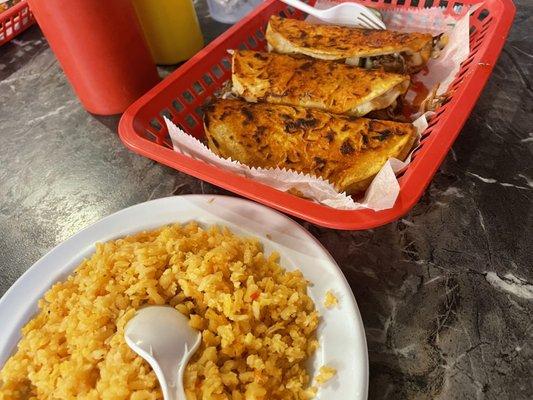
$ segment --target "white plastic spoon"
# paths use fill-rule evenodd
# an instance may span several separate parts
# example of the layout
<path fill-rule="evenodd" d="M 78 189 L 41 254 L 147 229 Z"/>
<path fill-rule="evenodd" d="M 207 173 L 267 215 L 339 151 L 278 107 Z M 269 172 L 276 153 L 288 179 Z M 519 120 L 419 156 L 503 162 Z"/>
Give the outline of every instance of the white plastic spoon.
<path fill-rule="evenodd" d="M 187 363 L 198 347 L 201 341 L 201 334 L 189 326 L 188 318 L 170 306 L 148 306 L 137 311 L 136 315 L 128 322 L 125 328 L 125 340 L 130 348 L 149 363 L 158 378 L 165 400 L 186 400 L 185 393 L 183 387 L 183 375 Z"/>
<path fill-rule="evenodd" d="M 357 3 L 347 2 L 325 9 L 317 9 L 299 0 L 281 0 L 282 2 L 328 23 L 356 27 L 362 27 L 368 29 L 387 29 L 382 20 L 380 15 L 377 11 Z"/>

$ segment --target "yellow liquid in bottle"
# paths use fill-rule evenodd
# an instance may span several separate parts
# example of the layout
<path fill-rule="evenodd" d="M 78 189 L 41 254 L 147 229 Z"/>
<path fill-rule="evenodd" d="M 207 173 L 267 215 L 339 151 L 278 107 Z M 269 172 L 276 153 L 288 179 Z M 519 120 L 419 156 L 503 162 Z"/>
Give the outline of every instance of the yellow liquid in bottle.
<path fill-rule="evenodd" d="M 203 47 L 204 42 L 192 0 L 134 0 L 133 2 L 141 25 L 156 64 L 174 64 L 189 59 Z"/>

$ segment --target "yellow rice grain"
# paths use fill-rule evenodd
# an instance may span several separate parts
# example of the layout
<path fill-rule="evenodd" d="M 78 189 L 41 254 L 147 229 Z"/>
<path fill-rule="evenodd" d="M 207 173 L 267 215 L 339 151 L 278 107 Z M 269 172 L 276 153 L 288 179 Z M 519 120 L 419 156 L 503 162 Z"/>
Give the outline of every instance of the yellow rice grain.
<path fill-rule="evenodd" d="M 317 347 L 315 333 L 318 323 L 318 316 L 313 302 L 307 294 L 308 283 L 299 271 L 286 271 L 278 263 L 278 254 L 265 255 L 259 242 L 255 239 L 238 237 L 227 229 L 215 227 L 206 230 L 193 223 L 185 225 L 177 224 L 96 245 L 96 252 L 86 260 L 63 282 L 55 284 L 39 302 L 39 312 L 22 330 L 22 337 L 16 351 L 0 371 L 0 399 L 124 399 L 145 400 L 162 398 L 156 377 L 148 364 L 129 349 L 123 338 L 124 326 L 139 307 L 149 304 L 169 304 L 189 317 L 191 326 L 201 331 L 203 343 L 185 370 L 184 384 L 188 400 L 219 400 L 308 399 L 314 393 L 304 363 Z"/>
<path fill-rule="evenodd" d="M 320 385 L 324 385 L 324 384 L 335 376 L 337 372 L 335 368 L 325 365 L 319 369 L 319 373 L 318 374 L 315 378 L 315 382 Z"/>
<path fill-rule="evenodd" d="M 333 294 L 331 290 L 328 290 L 326 293 L 324 300 L 324 306 L 327 308 L 331 308 L 337 305 L 338 304 L 338 300 L 336 296 Z"/>

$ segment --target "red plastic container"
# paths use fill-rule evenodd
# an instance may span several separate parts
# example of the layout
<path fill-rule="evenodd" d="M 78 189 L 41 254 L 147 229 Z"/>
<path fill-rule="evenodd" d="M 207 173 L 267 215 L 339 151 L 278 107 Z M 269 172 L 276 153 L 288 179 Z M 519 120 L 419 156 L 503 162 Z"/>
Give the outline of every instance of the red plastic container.
<path fill-rule="evenodd" d="M 21 2 L 1 13 L 0 14 L 0 46 L 8 42 L 20 33 L 27 29 L 30 26 L 36 22 L 30 10 L 26 1 L 21 1 Z"/>
<path fill-rule="evenodd" d="M 97 1 L 93 0 L 30 0 L 29 4 L 44 34 L 81 102 L 86 109 L 95 114 L 108 115 L 120 113 L 149 89 L 159 82 L 159 78 L 156 67 L 146 43 L 130 0 Z"/>
<path fill-rule="evenodd" d="M 264 32 L 269 17 L 273 14 L 281 14 L 293 18 L 302 18 L 302 14 L 293 11 L 278 0 L 267 0 L 239 23 L 231 28 L 127 109 L 120 122 L 119 133 L 124 144 L 133 151 L 191 175 L 315 224 L 336 229 L 366 229 L 386 224 L 399 218 L 408 212 L 421 196 L 461 130 L 484 86 L 496 62 L 514 18 L 515 8 L 511 0 L 488 0 L 471 16 L 470 53 L 450 88 L 451 99 L 438 109 L 423 137 L 420 148 L 415 152 L 412 163 L 399 178 L 400 194 L 393 208 L 377 212 L 370 210 L 338 210 L 300 198 L 173 151 L 162 116 L 167 116 L 186 131 L 201 139 L 204 134 L 201 119 L 201 107 L 231 75 L 231 67 L 227 49 L 238 48 L 263 49 L 265 45 Z M 423 8 L 425 4 L 446 7 L 448 13 L 453 13 L 454 7 L 477 3 L 477 0 L 468 0 L 459 2 L 431 0 L 393 0 L 389 2 L 365 0 L 360 3 L 382 8 L 407 7 Z"/>

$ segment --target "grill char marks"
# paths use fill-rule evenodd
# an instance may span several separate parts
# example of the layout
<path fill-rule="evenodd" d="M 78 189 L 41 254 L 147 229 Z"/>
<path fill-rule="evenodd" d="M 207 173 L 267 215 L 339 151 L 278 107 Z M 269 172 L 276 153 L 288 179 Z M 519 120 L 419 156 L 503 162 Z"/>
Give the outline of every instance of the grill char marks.
<path fill-rule="evenodd" d="M 251 112 L 249 108 L 245 107 L 244 106 L 241 110 L 241 113 L 244 115 L 245 119 L 245 123 L 249 123 L 253 122 L 254 117 L 252 112 Z"/>
<path fill-rule="evenodd" d="M 355 150 L 352 143 L 351 139 L 348 138 L 344 140 L 340 148 L 340 151 L 342 155 L 346 155 L 353 154 Z"/>
<path fill-rule="evenodd" d="M 318 122 L 315 118 L 299 118 L 294 120 L 290 119 L 286 119 L 285 124 L 285 131 L 288 133 L 294 133 L 298 131 L 304 130 L 315 127 Z"/>

